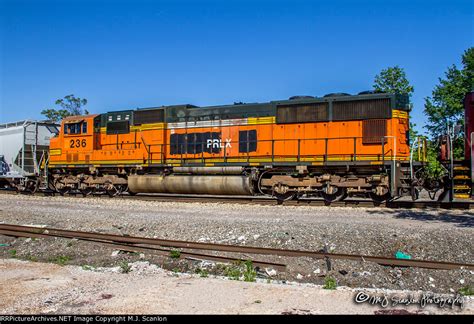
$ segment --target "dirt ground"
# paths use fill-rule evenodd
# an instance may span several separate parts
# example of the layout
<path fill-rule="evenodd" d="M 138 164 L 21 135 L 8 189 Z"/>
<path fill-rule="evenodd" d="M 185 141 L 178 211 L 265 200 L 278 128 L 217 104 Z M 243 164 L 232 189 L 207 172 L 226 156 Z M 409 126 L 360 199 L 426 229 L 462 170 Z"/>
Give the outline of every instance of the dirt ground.
<path fill-rule="evenodd" d="M 279 284 L 260 282 L 253 283 L 212 278 L 201 278 L 197 275 L 177 274 L 159 268 L 145 262 L 132 264 L 130 273 L 119 273 L 117 269 L 85 270 L 77 266 L 61 266 L 55 264 L 3 259 L 0 263 L 0 270 L 2 274 L 0 278 L 0 313 L 5 314 L 151 314 L 372 314 L 376 313 L 455 314 L 474 314 L 474 298 L 464 298 L 462 310 L 457 304 L 453 307 L 447 304 L 442 307 L 431 304 L 423 308 L 418 304 L 403 306 L 398 305 L 383 307 L 366 303 L 355 303 L 355 297 L 361 290 L 345 288 L 327 290 L 308 284 Z M 402 291 L 376 291 L 364 290 L 370 296 L 388 296 L 390 301 L 418 293 Z"/>

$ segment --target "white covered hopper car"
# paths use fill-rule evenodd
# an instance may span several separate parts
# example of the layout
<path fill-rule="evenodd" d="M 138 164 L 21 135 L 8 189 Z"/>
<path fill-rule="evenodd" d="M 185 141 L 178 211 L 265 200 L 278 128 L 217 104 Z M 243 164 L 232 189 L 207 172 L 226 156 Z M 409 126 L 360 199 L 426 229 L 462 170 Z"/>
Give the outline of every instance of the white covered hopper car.
<path fill-rule="evenodd" d="M 38 187 L 39 179 L 42 175 L 40 166 L 48 161 L 49 151 L 50 139 L 58 134 L 58 125 L 49 121 L 43 121 L 26 120 L 17 122 L 0 124 L 0 187 L 5 188 L 14 188 L 20 191 L 35 191 Z"/>

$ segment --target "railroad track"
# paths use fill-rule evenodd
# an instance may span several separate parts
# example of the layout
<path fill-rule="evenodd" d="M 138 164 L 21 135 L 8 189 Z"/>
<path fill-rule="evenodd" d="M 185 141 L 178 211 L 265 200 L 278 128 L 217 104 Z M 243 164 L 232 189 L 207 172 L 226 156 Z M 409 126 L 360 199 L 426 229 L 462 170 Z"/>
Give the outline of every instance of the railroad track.
<path fill-rule="evenodd" d="M 380 207 L 395 209 L 408 209 L 417 208 L 424 209 L 428 208 L 441 209 L 460 209 L 465 210 L 474 209 L 474 201 L 464 200 L 466 201 L 442 202 L 427 200 L 420 200 L 416 201 L 404 200 L 395 200 L 378 203 L 368 199 L 358 199 L 352 198 L 337 202 L 332 202 L 329 206 L 323 199 L 313 198 L 305 198 L 280 202 L 273 198 L 257 196 L 219 196 L 197 195 L 159 194 L 140 194 L 133 196 L 126 194 L 117 196 L 112 199 L 124 199 L 148 201 L 194 203 L 198 202 L 213 203 L 231 203 L 244 204 L 267 205 L 304 206 L 319 206 L 342 207 L 363 207 L 367 208 Z M 111 198 L 106 194 L 83 197 L 81 193 L 73 194 L 67 194 L 67 197 L 86 198 L 97 197 L 109 199 Z M 38 192 L 33 195 L 42 196 L 60 196 L 56 193 Z M 8 190 L 0 190 L 0 194 L 18 194 L 16 191 Z"/>
<path fill-rule="evenodd" d="M 83 241 L 97 243 L 108 246 L 115 249 L 131 252 L 139 252 L 155 254 L 166 256 L 170 256 L 173 250 L 171 247 L 167 248 L 161 248 L 151 244 L 153 246 L 136 245 L 127 241 L 124 242 L 116 239 L 111 239 L 105 234 L 92 233 L 88 232 L 68 231 L 64 231 L 60 230 L 34 227 L 16 226 L 1 224 L 0 235 L 19 237 L 44 238 L 57 237 L 64 238 L 77 239 Z M 195 260 L 205 260 L 225 263 L 229 263 L 237 261 L 242 261 L 242 259 L 237 257 L 229 257 L 185 251 L 180 251 L 179 258 L 183 258 Z M 261 267 L 272 268 L 281 271 L 286 271 L 286 264 L 270 262 L 251 259 L 253 265 Z M 249 260 L 246 257 L 245 261 Z"/>
<path fill-rule="evenodd" d="M 474 264 L 410 259 L 400 259 L 377 256 L 350 254 L 332 253 L 320 251 L 296 250 L 220 244 L 185 241 L 139 237 L 66 230 L 44 227 L 25 226 L 8 224 L 0 224 L 0 234 L 19 237 L 57 237 L 83 240 L 96 242 L 131 251 L 144 251 L 170 254 L 172 248 L 181 250 L 181 256 L 186 257 L 224 262 L 243 259 L 239 257 L 226 257 L 204 254 L 196 252 L 204 250 L 208 251 L 258 255 L 268 255 L 290 257 L 308 257 L 316 259 L 338 259 L 367 262 L 372 262 L 386 266 L 413 267 L 442 270 L 465 269 L 474 270 Z M 252 260 L 254 265 L 277 268 L 281 271 L 285 269 L 284 264 L 256 260 Z"/>

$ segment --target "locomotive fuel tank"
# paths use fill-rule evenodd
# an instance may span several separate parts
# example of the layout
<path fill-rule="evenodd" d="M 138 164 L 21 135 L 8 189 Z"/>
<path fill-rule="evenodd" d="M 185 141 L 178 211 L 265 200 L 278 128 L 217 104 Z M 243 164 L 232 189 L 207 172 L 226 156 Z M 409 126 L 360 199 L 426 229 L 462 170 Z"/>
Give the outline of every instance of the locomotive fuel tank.
<path fill-rule="evenodd" d="M 138 193 L 165 193 L 188 194 L 232 195 L 252 195 L 253 193 L 251 177 L 247 176 L 229 175 L 230 176 L 210 175 L 171 175 L 167 176 L 157 175 L 132 175 L 128 177 L 129 192 Z"/>

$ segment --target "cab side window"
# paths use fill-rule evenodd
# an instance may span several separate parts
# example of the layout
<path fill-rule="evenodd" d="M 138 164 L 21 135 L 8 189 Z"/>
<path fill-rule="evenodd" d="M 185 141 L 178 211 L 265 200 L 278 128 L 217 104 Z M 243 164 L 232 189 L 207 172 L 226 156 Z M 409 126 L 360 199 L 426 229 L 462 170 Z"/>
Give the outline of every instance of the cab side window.
<path fill-rule="evenodd" d="M 82 133 L 87 133 L 87 123 L 85 122 L 83 123 L 75 123 L 65 124 L 64 127 L 64 134 L 74 135 L 81 134 L 81 131 L 82 129 Z"/>

